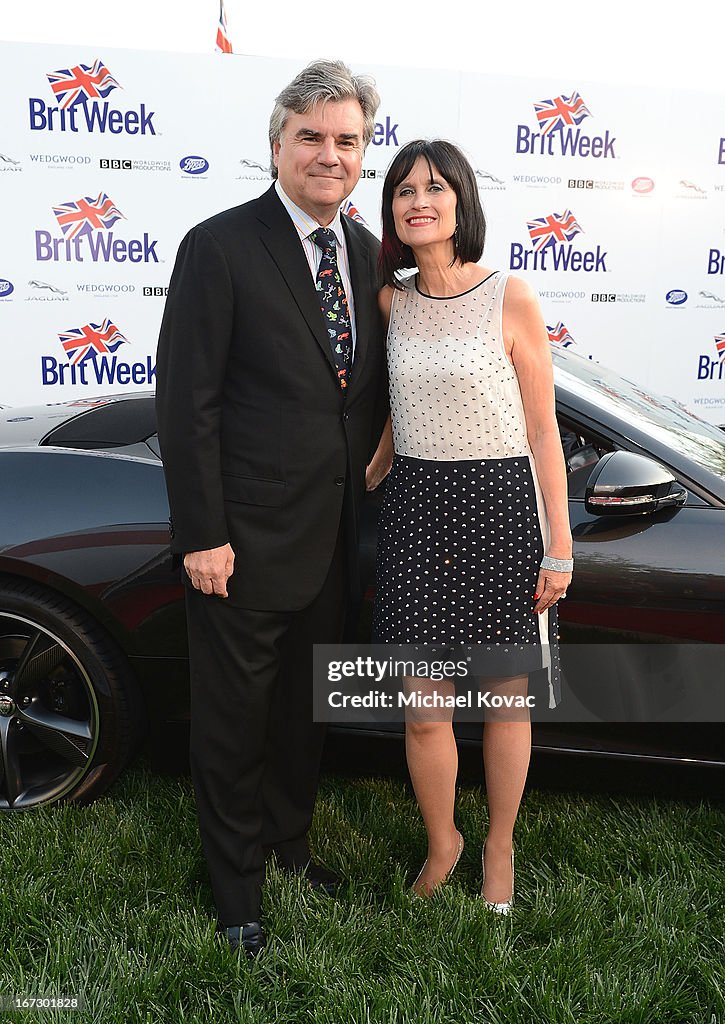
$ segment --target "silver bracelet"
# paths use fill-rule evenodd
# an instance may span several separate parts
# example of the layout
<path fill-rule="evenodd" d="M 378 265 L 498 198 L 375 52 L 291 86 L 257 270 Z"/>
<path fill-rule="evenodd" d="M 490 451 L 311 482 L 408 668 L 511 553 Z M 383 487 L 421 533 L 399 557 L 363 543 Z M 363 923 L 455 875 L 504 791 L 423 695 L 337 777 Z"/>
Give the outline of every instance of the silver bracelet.
<path fill-rule="evenodd" d="M 544 554 L 541 563 L 541 568 L 554 571 L 572 573 L 574 564 L 573 558 L 567 559 L 555 558 Z"/>

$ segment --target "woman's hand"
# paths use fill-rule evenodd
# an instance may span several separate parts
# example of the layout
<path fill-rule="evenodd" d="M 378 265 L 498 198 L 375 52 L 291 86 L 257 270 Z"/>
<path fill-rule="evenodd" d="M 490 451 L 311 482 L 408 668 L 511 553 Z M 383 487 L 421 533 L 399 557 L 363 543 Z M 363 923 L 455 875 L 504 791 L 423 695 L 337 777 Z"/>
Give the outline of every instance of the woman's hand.
<path fill-rule="evenodd" d="M 539 573 L 535 595 L 535 613 L 540 614 L 552 606 L 565 595 L 572 579 L 572 572 L 563 572 L 547 569 L 541 569 Z"/>
<path fill-rule="evenodd" d="M 366 490 L 370 491 L 375 490 L 390 471 L 393 458 L 393 446 L 391 420 L 389 416 L 383 430 L 378 447 L 366 469 Z"/>

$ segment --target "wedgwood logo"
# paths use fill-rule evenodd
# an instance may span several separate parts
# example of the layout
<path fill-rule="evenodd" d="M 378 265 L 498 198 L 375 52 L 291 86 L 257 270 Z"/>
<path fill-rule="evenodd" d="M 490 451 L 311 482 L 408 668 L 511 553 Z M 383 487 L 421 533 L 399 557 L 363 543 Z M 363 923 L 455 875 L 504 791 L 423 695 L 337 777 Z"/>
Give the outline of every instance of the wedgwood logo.
<path fill-rule="evenodd" d="M 92 163 L 92 159 L 89 155 L 79 154 L 29 153 L 31 162 L 44 166 L 48 169 L 70 169 L 79 166 L 87 166 Z"/>

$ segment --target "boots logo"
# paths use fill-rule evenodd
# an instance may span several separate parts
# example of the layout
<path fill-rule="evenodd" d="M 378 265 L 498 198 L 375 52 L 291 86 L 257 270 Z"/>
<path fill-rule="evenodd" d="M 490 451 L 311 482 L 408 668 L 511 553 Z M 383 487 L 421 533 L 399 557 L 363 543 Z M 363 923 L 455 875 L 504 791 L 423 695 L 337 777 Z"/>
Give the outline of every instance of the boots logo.
<path fill-rule="evenodd" d="M 43 98 L 29 97 L 29 126 L 31 131 L 66 132 L 78 133 L 84 130 L 90 133 L 121 135 L 156 135 L 153 119 L 156 112 L 148 110 L 143 102 L 138 109 L 122 110 L 111 107 L 108 98 L 113 91 L 122 88 L 101 60 L 97 60 L 91 65 L 80 64 L 48 73 L 47 78 L 56 104 L 49 104 Z"/>
<path fill-rule="evenodd" d="M 140 263 L 159 262 L 155 249 L 158 240 L 151 241 L 147 232 L 141 239 L 126 240 L 116 237 L 112 228 L 117 222 L 126 218 L 106 193 L 102 192 L 95 198 L 87 196 L 52 207 L 61 233 L 61 237 L 54 237 L 49 230 L 35 230 L 35 257 L 38 262 L 93 262 Z"/>
<path fill-rule="evenodd" d="M 571 210 L 567 209 L 560 213 L 553 213 L 526 222 L 531 246 L 516 242 L 510 244 L 510 270 L 524 270 L 590 272 L 607 272 L 606 260 L 607 254 L 598 244 L 596 249 L 583 250 L 577 249 L 571 244 L 573 239 L 584 232 Z"/>
<path fill-rule="evenodd" d="M 590 158 L 600 159 L 615 158 L 614 148 L 616 139 L 607 129 L 603 135 L 589 135 L 579 126 L 588 118 L 592 116 L 581 95 L 575 91 L 569 96 L 562 94 L 551 99 L 545 99 L 533 104 L 536 123 L 535 128 L 522 124 L 517 125 L 516 154 L 529 155 Z"/>
<path fill-rule="evenodd" d="M 551 326 L 547 325 L 547 331 L 550 342 L 565 348 L 575 344 L 574 339 L 566 327 L 560 320 L 555 326 Z"/>
<path fill-rule="evenodd" d="M 150 356 L 142 362 L 130 363 L 120 360 L 117 351 L 123 345 L 128 344 L 128 340 L 111 320 L 107 318 L 99 324 L 91 323 L 70 329 L 58 335 L 65 359 L 60 360 L 53 356 L 41 356 L 41 377 L 43 386 L 103 384 L 116 385 L 135 384 L 150 384 L 154 382 L 156 369 Z"/>

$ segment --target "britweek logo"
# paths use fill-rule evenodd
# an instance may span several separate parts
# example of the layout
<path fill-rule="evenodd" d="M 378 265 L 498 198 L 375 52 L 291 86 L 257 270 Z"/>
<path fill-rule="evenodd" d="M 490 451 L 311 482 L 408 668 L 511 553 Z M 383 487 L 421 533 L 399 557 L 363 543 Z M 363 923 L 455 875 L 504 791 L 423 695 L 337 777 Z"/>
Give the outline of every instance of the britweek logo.
<path fill-rule="evenodd" d="M 718 160 L 718 164 L 725 164 L 725 137 L 721 137 L 719 141 Z"/>
<path fill-rule="evenodd" d="M 79 64 L 72 67 L 48 73 L 47 77 L 56 105 L 48 104 L 43 98 L 29 97 L 29 126 L 31 131 L 82 132 L 118 135 L 156 135 L 153 119 L 155 111 L 148 111 L 143 103 L 138 108 L 124 111 L 110 106 L 107 98 L 113 91 L 122 87 L 102 62 L 97 58 L 92 65 Z"/>
<path fill-rule="evenodd" d="M 591 273 L 607 272 L 606 258 L 607 254 L 598 244 L 595 250 L 575 250 L 571 241 L 584 231 L 569 208 L 562 213 L 554 213 L 528 221 L 528 229 L 532 247 L 517 242 L 511 243 L 509 270 L 567 271 Z"/>
<path fill-rule="evenodd" d="M 702 354 L 699 356 L 697 380 L 723 380 L 725 373 L 725 332 L 714 337 L 714 341 L 717 358 L 713 358 L 707 354 Z"/>
<path fill-rule="evenodd" d="M 556 325 L 552 326 L 547 325 L 547 329 L 549 340 L 552 344 L 557 344 L 561 347 L 569 347 L 575 344 L 574 339 L 566 327 L 563 322 L 559 321 Z"/>
<path fill-rule="evenodd" d="M 372 139 L 371 140 L 373 146 L 399 146 L 397 135 L 397 131 L 399 127 L 398 123 L 393 124 L 390 117 L 386 116 L 384 123 L 380 122 L 376 122 Z"/>
<path fill-rule="evenodd" d="M 35 230 L 35 259 L 40 262 L 94 262 L 137 263 L 160 262 L 155 250 L 158 240 L 151 241 L 147 232 L 141 239 L 126 240 L 116 237 L 112 229 L 117 222 L 125 217 L 106 193 L 102 192 L 95 199 L 88 196 L 53 207 L 53 211 L 62 233 L 60 237 L 55 237 L 47 230 Z"/>
<path fill-rule="evenodd" d="M 575 91 L 569 96 L 561 95 L 533 103 L 537 130 L 523 124 L 517 125 L 516 154 L 604 159 L 616 158 L 614 147 L 616 139 L 607 129 L 603 135 L 589 135 L 579 127 L 586 119 L 592 116 L 581 95 Z"/>
<path fill-rule="evenodd" d="M 716 248 L 710 248 L 708 256 L 707 275 L 721 275 L 725 273 L 725 253 Z"/>
<path fill-rule="evenodd" d="M 128 341 L 110 319 L 106 318 L 101 324 L 90 323 L 60 333 L 58 337 L 66 359 L 62 361 L 51 355 L 41 357 L 41 381 L 43 386 L 106 384 L 111 385 L 150 384 L 155 381 L 156 367 L 149 355 L 144 362 L 129 363 L 118 359 L 117 350 Z"/>
<path fill-rule="evenodd" d="M 349 199 L 341 206 L 341 213 L 358 222 L 367 227 L 368 223 L 361 214 L 355 205 Z"/>

